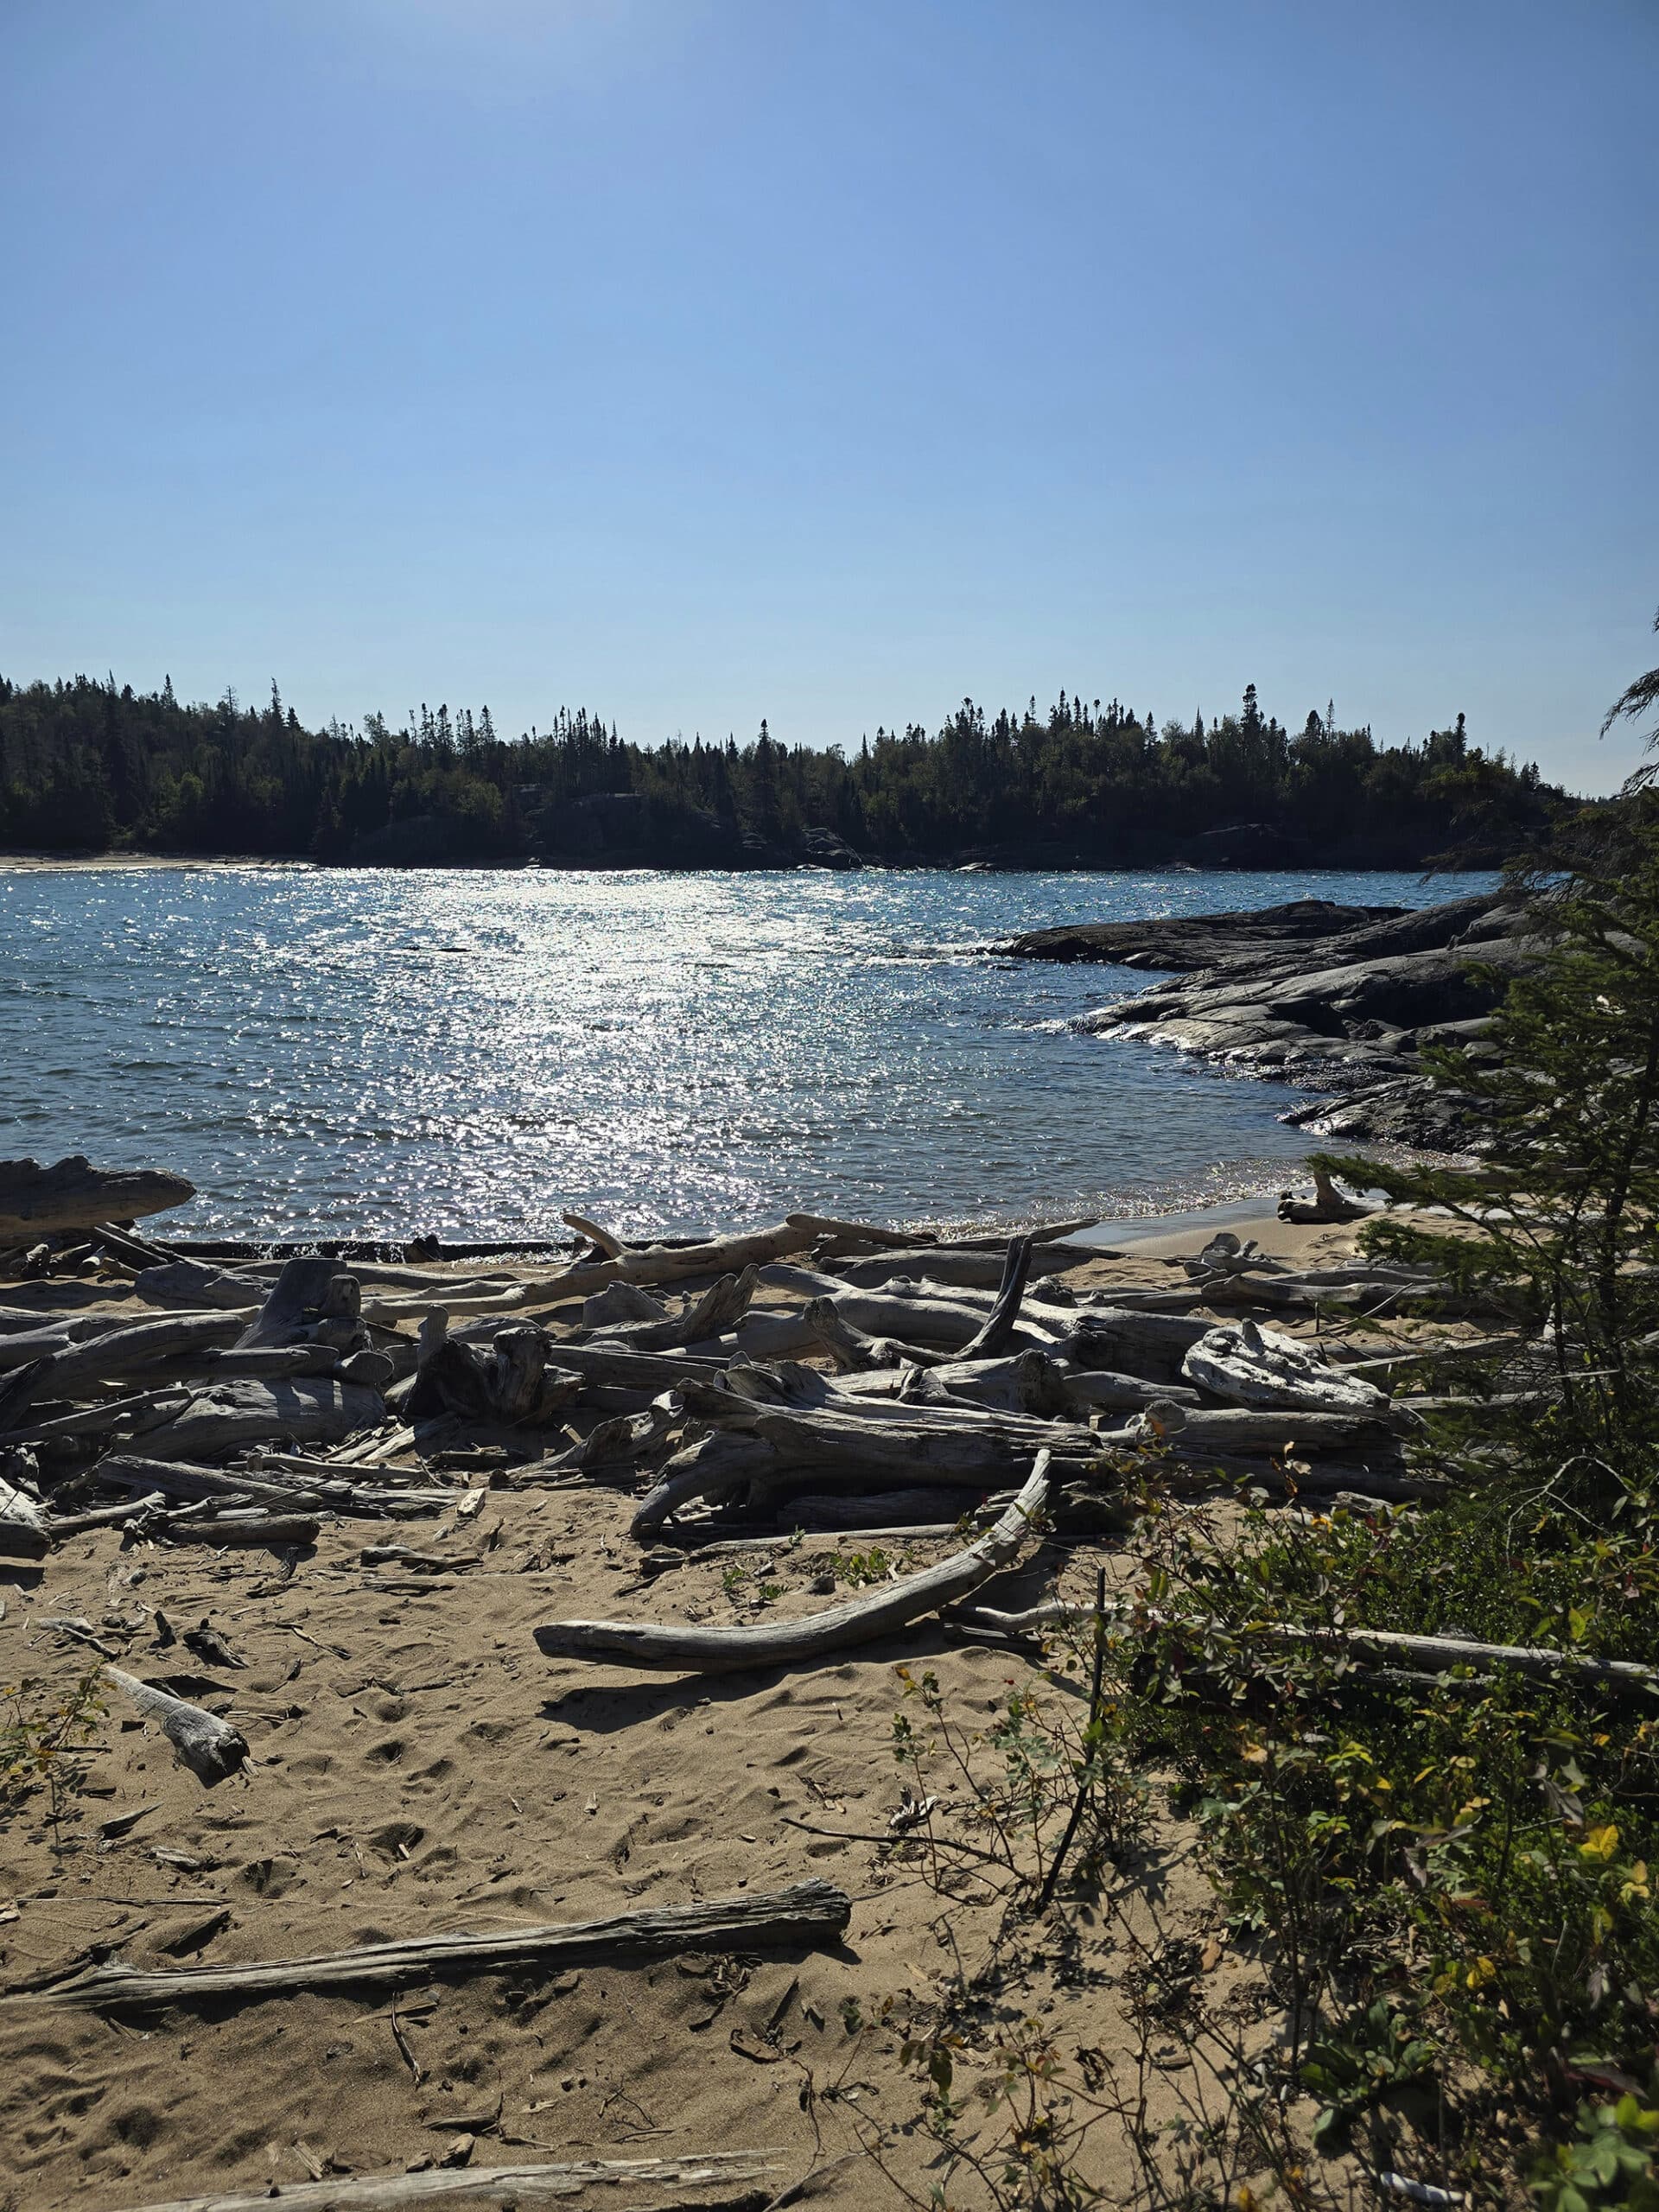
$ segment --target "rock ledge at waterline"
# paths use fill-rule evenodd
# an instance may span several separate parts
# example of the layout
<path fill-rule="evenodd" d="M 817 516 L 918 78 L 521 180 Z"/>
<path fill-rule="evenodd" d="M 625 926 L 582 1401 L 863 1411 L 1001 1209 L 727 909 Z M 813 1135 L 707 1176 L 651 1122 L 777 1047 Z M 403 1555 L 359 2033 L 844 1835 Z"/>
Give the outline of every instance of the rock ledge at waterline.
<path fill-rule="evenodd" d="M 1457 1150 L 1473 1133 L 1464 1102 L 1430 1086 L 1422 1069 L 1425 1047 L 1456 1044 L 1483 1052 L 1491 1015 L 1511 978 L 1533 963 L 1543 946 L 1535 917 L 1515 893 L 1485 893 L 1414 911 L 1348 907 L 1311 899 L 1247 914 L 1179 918 L 1139 924 L 1084 925 L 1027 933 L 1001 949 L 1009 957 L 1192 970 L 1180 983 L 1160 984 L 1113 1001 L 1083 1020 L 1086 1029 L 1203 1054 L 1231 1072 L 1290 1081 L 1327 1095 L 1289 1117 L 1319 1135 Z"/>

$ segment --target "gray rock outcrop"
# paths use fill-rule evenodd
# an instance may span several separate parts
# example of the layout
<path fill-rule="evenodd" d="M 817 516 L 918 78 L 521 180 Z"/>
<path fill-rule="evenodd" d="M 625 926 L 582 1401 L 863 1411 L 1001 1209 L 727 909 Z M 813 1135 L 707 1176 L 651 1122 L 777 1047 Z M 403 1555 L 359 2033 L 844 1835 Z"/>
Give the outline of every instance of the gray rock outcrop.
<path fill-rule="evenodd" d="M 1113 1001 L 1082 1021 L 1084 1030 L 1198 1052 L 1233 1073 L 1276 1078 L 1325 1095 L 1284 1117 L 1315 1134 L 1351 1141 L 1393 1141 L 1438 1150 L 1461 1150 L 1479 1135 L 1471 1101 L 1429 1083 L 1421 1059 L 1426 1046 L 1452 1044 L 1481 1054 L 1492 1012 L 1512 978 L 1535 963 L 1546 944 L 1535 915 L 1513 893 L 1459 899 L 1416 911 L 1340 909 L 1310 901 L 1265 911 L 1260 917 L 1230 915 L 1140 925 L 1097 925 L 1085 934 L 1099 950 L 1061 951 L 1040 940 L 1080 941 L 1084 931 L 1039 932 L 1006 949 L 1020 957 L 1101 959 L 1145 965 L 1208 945 L 1225 948 L 1224 956 L 1173 984 L 1159 984 Z M 1352 925 L 1329 930 L 1322 921 L 1357 914 Z"/>

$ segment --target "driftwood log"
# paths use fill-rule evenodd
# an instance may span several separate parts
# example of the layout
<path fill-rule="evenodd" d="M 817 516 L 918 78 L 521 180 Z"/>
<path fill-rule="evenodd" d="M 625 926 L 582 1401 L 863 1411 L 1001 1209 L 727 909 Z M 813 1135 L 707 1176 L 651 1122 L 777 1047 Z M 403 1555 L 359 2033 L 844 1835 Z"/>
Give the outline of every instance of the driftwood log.
<path fill-rule="evenodd" d="M 93 1228 L 105 1222 L 129 1220 L 181 1206 L 194 1196 L 194 1186 L 182 1177 L 160 1171 L 125 1171 L 96 1169 L 84 1155 L 72 1155 L 48 1167 L 29 1158 L 0 1161 L 0 1240 L 19 1242 L 59 1232 Z"/>
<path fill-rule="evenodd" d="M 1189 1380 L 1224 1401 L 1244 1407 L 1294 1408 L 1299 1411 L 1349 1414 L 1378 1419 L 1384 1415 L 1389 1400 L 1380 1389 L 1363 1377 L 1332 1367 L 1313 1346 L 1248 1321 L 1239 1325 L 1217 1328 L 1198 1340 L 1186 1353 L 1182 1370 Z"/>
<path fill-rule="evenodd" d="M 118 1325 L 94 1337 L 65 1345 L 29 1370 L 16 1369 L 0 1391 L 0 1426 L 13 1426 L 23 1410 L 36 1400 L 71 1397 L 96 1384 L 141 1374 L 213 1348 L 227 1346 L 237 1338 L 241 1324 L 235 1314 L 175 1314 L 163 1319 Z"/>
<path fill-rule="evenodd" d="M 247 1741 L 238 1729 L 207 1711 L 111 1665 L 104 1670 L 108 1679 L 123 1692 L 143 1717 L 158 1726 L 182 1761 L 200 1780 L 210 1786 L 237 1772 L 250 1754 Z"/>
<path fill-rule="evenodd" d="M 0 1478 L 0 1557 L 33 1560 L 43 1557 L 50 1547 L 51 1538 L 44 1509 L 26 1493 Z"/>
<path fill-rule="evenodd" d="M 283 1439 L 306 1444 L 334 1443 L 383 1420 L 385 1404 L 378 1393 L 360 1386 L 324 1379 L 302 1378 L 271 1382 L 241 1382 L 218 1385 L 196 1393 L 175 1416 L 148 1432 L 147 1447 L 161 1459 L 210 1461 L 226 1457 L 243 1446 Z"/>
<path fill-rule="evenodd" d="M 267 1961 L 143 1972 L 111 1963 L 43 1990 L 10 1995 L 3 2001 L 16 2007 L 127 2011 L 197 2000 L 258 1999 L 308 1990 L 394 1986 L 413 1980 L 533 1967 L 550 1976 L 592 1961 L 641 1960 L 690 1951 L 743 1951 L 760 1946 L 821 1946 L 839 1939 L 851 1916 L 847 1893 L 815 1878 L 777 1891 L 627 1912 L 588 1923 L 535 1925 L 480 1935 L 441 1935 L 367 1944 L 346 1951 Z"/>
<path fill-rule="evenodd" d="M 964 1549 L 925 1570 L 805 1619 L 724 1630 L 615 1622 L 560 1622 L 536 1629 L 535 1640 L 543 1656 L 596 1658 L 632 1665 L 709 1672 L 801 1666 L 831 1653 L 880 1638 L 965 1596 L 1014 1561 L 1043 1512 L 1049 1491 L 1049 1454 L 1042 1451 L 1020 1492 L 991 1528 Z"/>
<path fill-rule="evenodd" d="M 232 2191 L 143 2206 L 137 2212 L 270 2212 L 274 2202 L 284 2212 L 402 2212 L 404 2207 L 429 2204 L 484 2204 L 501 2206 L 575 2199 L 594 2190 L 611 2203 L 619 2188 L 697 2191 L 696 2203 L 714 2203 L 702 2194 L 708 2190 L 730 2190 L 735 2184 L 760 2181 L 783 2170 L 775 2152 L 733 2151 L 658 2158 L 590 2159 L 566 2163 L 433 2168 L 428 2171 L 334 2177 L 248 2192 Z M 766 2186 L 717 2199 L 722 2212 L 760 2212 L 784 2199 Z"/>

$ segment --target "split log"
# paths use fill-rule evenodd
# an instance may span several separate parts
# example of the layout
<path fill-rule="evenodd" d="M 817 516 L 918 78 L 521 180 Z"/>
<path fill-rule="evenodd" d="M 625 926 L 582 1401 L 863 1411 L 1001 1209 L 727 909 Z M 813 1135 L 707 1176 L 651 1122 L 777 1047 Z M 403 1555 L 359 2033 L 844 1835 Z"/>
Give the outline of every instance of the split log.
<path fill-rule="evenodd" d="M 623 1326 L 632 1323 L 657 1324 L 671 1319 L 668 1307 L 648 1291 L 636 1285 L 615 1281 L 585 1300 L 582 1311 L 582 1324 L 586 1329 L 602 1330 Z"/>
<path fill-rule="evenodd" d="M 273 2186 L 249 2193 L 233 2191 L 147 2205 L 138 2212 L 270 2212 L 276 2201 L 282 2212 L 404 2212 L 404 2208 L 429 2203 L 510 2206 L 547 2200 L 569 2201 L 594 2190 L 610 2202 L 618 2186 L 697 2190 L 722 2190 L 776 2174 L 782 2170 L 774 2152 L 736 2151 L 656 2158 L 592 2159 L 568 2163 L 454 2167 L 327 2178 L 314 2183 L 284 2183 L 276 2197 Z M 766 2186 L 719 2202 L 728 2212 L 762 2212 L 785 2201 Z M 664 2212 L 694 2212 L 690 2202 Z"/>
<path fill-rule="evenodd" d="M 1242 1325 L 1215 1329 L 1189 1349 L 1183 1363 L 1183 1374 L 1216 1396 L 1236 1405 L 1360 1414 L 1381 1420 L 1389 1404 L 1384 1392 L 1363 1377 L 1333 1368 L 1313 1346 L 1246 1320 Z"/>
<path fill-rule="evenodd" d="M 537 1628 L 534 1638 L 544 1656 L 601 1658 L 633 1665 L 709 1672 L 806 1665 L 835 1652 L 880 1638 L 967 1595 L 1014 1560 L 1047 1503 L 1050 1458 L 1044 1450 L 1019 1495 L 993 1526 L 966 1548 L 929 1568 L 806 1619 L 724 1630 L 609 1622 L 561 1622 Z"/>
<path fill-rule="evenodd" d="M 378 1394 L 359 1386 L 329 1380 L 302 1378 L 270 1382 L 245 1382 L 219 1385 L 194 1394 L 175 1416 L 148 1433 L 148 1448 L 161 1459 L 211 1461 L 222 1459 L 245 1446 L 281 1440 L 304 1444 L 336 1443 L 385 1418 L 384 1402 Z"/>
<path fill-rule="evenodd" d="M 0 1478 L 0 1557 L 32 1560 L 42 1558 L 50 1548 L 51 1537 L 44 1509 L 27 1493 Z"/>
<path fill-rule="evenodd" d="M 0 1161 L 0 1239 L 16 1243 L 63 1231 L 92 1229 L 105 1222 L 130 1220 L 181 1206 L 195 1195 L 194 1186 L 183 1178 L 161 1171 L 98 1170 L 84 1155 L 72 1155 L 48 1167 L 29 1158 Z"/>
<path fill-rule="evenodd" d="M 250 1754 L 247 1742 L 238 1729 L 208 1712 L 111 1665 L 104 1672 L 146 1720 L 154 1721 L 174 1746 L 180 1758 L 203 1783 L 210 1786 L 236 1772 Z"/>
<path fill-rule="evenodd" d="M 760 1279 L 760 1269 L 752 1263 L 739 1274 L 728 1274 L 721 1277 L 682 1313 L 628 1332 L 626 1341 L 639 1350 L 660 1351 L 714 1340 L 734 1330 L 747 1314 Z"/>
<path fill-rule="evenodd" d="M 1183 1385 L 1154 1382 L 1103 1369 L 1077 1369 L 1067 1364 L 1060 1368 L 1065 1394 L 1065 1409 L 1074 1416 L 1086 1418 L 1093 1412 L 1141 1411 L 1157 1401 L 1196 1408 L 1201 1402 L 1197 1390 Z"/>
<path fill-rule="evenodd" d="M 487 1934 L 440 1935 L 365 1944 L 346 1951 L 264 1961 L 140 1972 L 111 1962 L 67 1981 L 6 1999 L 11 2007 L 130 2011 L 194 2001 L 253 2000 L 306 1991 L 401 1986 L 410 1981 L 532 1967 L 549 1977 L 595 1961 L 630 1962 L 690 1952 L 741 1952 L 764 1946 L 819 1947 L 838 1940 L 851 1917 L 847 1893 L 822 1880 L 810 1880 L 775 1891 L 632 1911 L 587 1923 L 529 1926 Z"/>
<path fill-rule="evenodd" d="M 315 1545 L 321 1525 L 315 1515 L 273 1513 L 260 1507 L 251 1510 L 220 1513 L 211 1518 L 162 1517 L 155 1533 L 174 1542 L 197 1543 L 218 1548 L 259 1546 L 278 1550 L 308 1548 Z"/>

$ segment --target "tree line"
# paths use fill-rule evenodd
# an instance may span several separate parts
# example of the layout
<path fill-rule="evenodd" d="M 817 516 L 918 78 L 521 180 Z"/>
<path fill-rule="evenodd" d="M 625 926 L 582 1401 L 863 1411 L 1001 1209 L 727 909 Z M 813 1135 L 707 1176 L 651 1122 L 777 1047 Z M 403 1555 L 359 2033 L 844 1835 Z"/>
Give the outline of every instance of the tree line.
<path fill-rule="evenodd" d="M 1247 823 L 1319 858 L 1411 863 L 1456 846 L 1479 858 L 1501 858 L 1544 829 L 1566 797 L 1529 766 L 1470 741 L 1462 716 L 1417 742 L 1389 745 L 1316 708 L 1294 734 L 1262 708 L 1249 685 L 1236 712 L 1185 723 L 1062 692 L 1048 709 L 988 713 L 968 699 L 938 728 L 879 728 L 853 750 L 784 745 L 764 722 L 753 741 L 632 743 L 598 714 L 560 709 L 551 726 L 503 739 L 488 709 L 413 709 L 396 728 L 378 712 L 357 724 L 305 728 L 274 684 L 267 704 L 181 702 L 168 680 L 159 692 L 137 693 L 110 678 L 20 683 L 0 677 L 0 845 L 13 850 L 118 850 L 358 860 L 429 858 L 471 862 L 636 856 L 692 864 L 768 864 L 848 849 L 874 859 L 924 862 L 1015 853 L 1122 864 L 1202 852 L 1204 841 Z"/>

